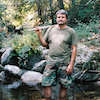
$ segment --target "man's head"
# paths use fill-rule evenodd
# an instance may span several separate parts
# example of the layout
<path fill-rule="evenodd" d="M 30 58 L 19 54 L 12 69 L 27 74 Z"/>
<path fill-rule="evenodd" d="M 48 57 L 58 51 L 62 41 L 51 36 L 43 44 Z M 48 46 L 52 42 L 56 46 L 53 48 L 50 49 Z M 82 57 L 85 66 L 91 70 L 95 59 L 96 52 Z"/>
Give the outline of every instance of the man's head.
<path fill-rule="evenodd" d="M 58 12 L 57 10 L 56 17 L 57 24 L 61 25 L 65 25 L 67 23 L 67 19 L 68 15 L 67 11 L 63 10 L 59 10 Z"/>
<path fill-rule="evenodd" d="M 62 9 L 60 11 L 59 9 L 56 13 L 56 17 L 58 14 L 65 14 L 67 19 L 68 17 L 68 12 Z"/>

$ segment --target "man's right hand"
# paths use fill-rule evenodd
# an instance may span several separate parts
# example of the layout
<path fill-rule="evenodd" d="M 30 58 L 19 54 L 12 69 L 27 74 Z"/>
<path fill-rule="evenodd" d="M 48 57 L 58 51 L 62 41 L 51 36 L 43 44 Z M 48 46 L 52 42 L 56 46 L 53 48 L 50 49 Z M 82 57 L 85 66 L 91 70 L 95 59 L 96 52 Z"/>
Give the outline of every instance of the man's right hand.
<path fill-rule="evenodd" d="M 45 40 L 43 36 L 42 37 L 42 33 L 41 29 L 38 28 L 40 27 L 36 27 L 37 30 L 35 30 L 39 37 L 40 42 L 44 48 L 45 47 L 49 44 L 45 41 Z"/>
<path fill-rule="evenodd" d="M 41 28 L 40 30 L 39 27 L 38 28 L 37 26 L 35 31 L 38 35 L 42 34 Z"/>

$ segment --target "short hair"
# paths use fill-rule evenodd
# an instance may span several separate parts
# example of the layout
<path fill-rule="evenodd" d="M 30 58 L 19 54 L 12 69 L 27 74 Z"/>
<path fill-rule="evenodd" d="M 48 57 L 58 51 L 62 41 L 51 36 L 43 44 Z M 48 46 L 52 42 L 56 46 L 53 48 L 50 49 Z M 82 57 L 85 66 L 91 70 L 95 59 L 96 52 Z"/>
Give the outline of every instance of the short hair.
<path fill-rule="evenodd" d="M 62 9 L 60 11 L 59 9 L 56 13 L 56 17 L 57 15 L 58 14 L 65 14 L 67 19 L 68 17 L 68 12 Z"/>

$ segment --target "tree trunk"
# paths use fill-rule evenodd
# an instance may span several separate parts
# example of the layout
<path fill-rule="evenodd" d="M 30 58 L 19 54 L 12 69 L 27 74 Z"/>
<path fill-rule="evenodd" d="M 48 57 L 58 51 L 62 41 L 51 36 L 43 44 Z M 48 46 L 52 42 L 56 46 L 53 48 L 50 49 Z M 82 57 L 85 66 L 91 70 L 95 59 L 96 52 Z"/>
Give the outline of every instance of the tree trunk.
<path fill-rule="evenodd" d="M 41 0 L 37 0 L 36 4 L 37 4 L 38 13 L 38 17 L 41 18 L 41 22 L 43 22 L 42 13 L 42 7 L 41 3 L 42 5 Z"/>
<path fill-rule="evenodd" d="M 54 24 L 53 12 L 51 11 L 53 10 L 52 7 L 52 0 L 49 0 L 49 4 L 51 13 L 52 24 Z"/>
<path fill-rule="evenodd" d="M 60 9 L 64 9 L 64 7 L 63 0 L 56 0 L 58 1 L 58 5 Z"/>

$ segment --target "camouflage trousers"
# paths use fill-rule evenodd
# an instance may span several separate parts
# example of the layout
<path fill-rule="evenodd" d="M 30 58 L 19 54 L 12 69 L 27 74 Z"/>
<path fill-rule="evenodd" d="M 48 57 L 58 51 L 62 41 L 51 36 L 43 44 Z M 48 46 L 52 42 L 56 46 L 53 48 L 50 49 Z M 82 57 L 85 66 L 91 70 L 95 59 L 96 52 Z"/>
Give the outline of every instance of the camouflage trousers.
<path fill-rule="evenodd" d="M 71 84 L 73 80 L 73 79 L 70 74 L 69 76 L 66 71 L 68 64 L 64 63 L 60 63 L 52 64 L 48 63 L 50 64 L 47 64 L 44 70 L 42 81 L 42 86 L 53 86 L 57 84 L 57 80 L 59 80 L 59 82 L 62 86 L 66 88 L 71 85 Z"/>

